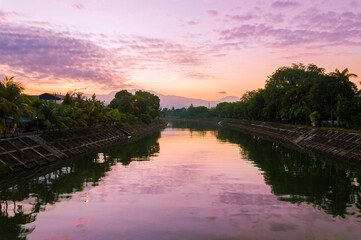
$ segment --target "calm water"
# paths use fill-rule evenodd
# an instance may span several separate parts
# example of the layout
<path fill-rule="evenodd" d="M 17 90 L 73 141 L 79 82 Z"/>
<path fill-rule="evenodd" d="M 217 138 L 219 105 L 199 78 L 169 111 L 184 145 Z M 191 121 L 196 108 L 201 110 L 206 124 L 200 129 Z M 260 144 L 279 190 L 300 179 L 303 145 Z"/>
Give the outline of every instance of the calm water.
<path fill-rule="evenodd" d="M 115 145 L 53 166 L 45 172 L 39 172 L 25 179 L 1 179 L 0 186 L 1 215 L 0 220 L 0 239 L 88 239 L 229 239 L 361 239 L 360 169 L 293 149 L 232 130 L 204 124 L 177 122 L 163 131 L 151 134 L 139 141 L 126 145 Z"/>

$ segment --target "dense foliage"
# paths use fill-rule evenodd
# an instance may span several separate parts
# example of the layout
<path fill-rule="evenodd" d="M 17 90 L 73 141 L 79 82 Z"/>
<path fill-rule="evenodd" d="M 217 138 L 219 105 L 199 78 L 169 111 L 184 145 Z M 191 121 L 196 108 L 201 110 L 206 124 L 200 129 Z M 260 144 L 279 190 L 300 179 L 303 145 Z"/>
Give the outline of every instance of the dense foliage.
<path fill-rule="evenodd" d="M 195 107 L 191 106 L 187 109 L 164 109 L 165 116 L 198 117 L 209 117 L 238 118 L 254 120 L 261 120 L 294 123 L 295 124 L 310 124 L 310 122 L 316 122 L 324 124 L 335 125 L 357 128 L 361 128 L 361 94 L 354 83 L 350 81 L 349 77 L 358 77 L 354 74 L 349 73 L 347 67 L 344 71 L 335 70 L 335 72 L 325 73 L 324 69 L 320 68 L 313 64 L 306 66 L 302 64 L 294 64 L 289 67 L 282 67 L 276 70 L 267 80 L 264 88 L 246 92 L 238 102 L 230 103 L 220 103 L 214 108 L 208 109 L 204 107 Z"/>
<path fill-rule="evenodd" d="M 21 121 L 22 116 L 29 116 L 32 112 L 29 106 L 30 100 L 27 95 L 23 94 L 24 89 L 22 85 L 13 81 L 15 77 L 5 77 L 4 80 L 0 81 L 0 132 L 4 131 L 5 127 L 5 118 L 10 116 L 17 122 Z"/>
<path fill-rule="evenodd" d="M 58 104 L 53 101 L 47 101 L 30 97 L 23 93 L 24 89 L 22 85 L 14 81 L 14 77 L 6 77 L 0 83 L 0 133 L 6 131 L 6 119 L 14 124 L 21 125 L 24 117 L 30 119 L 30 123 L 37 128 L 45 131 L 54 130 L 61 130 L 65 128 L 78 127 L 86 126 L 91 127 L 101 124 L 113 124 L 123 122 L 134 123 L 138 120 L 148 124 L 155 118 L 160 116 L 160 102 L 158 97 L 153 94 L 142 91 L 138 91 L 133 95 L 125 90 L 119 91 L 109 106 L 105 106 L 104 102 L 97 100 L 95 94 L 89 98 L 85 97 L 80 93 L 67 93 L 64 98 L 62 103 Z"/>
<path fill-rule="evenodd" d="M 115 94 L 115 98 L 111 102 L 109 106 L 114 109 L 118 109 L 126 118 L 132 121 L 137 118 L 148 124 L 155 118 L 160 116 L 161 111 L 160 110 L 160 101 L 159 97 L 155 95 L 148 92 L 142 91 L 138 91 L 133 95 L 125 90 L 121 90 Z"/>

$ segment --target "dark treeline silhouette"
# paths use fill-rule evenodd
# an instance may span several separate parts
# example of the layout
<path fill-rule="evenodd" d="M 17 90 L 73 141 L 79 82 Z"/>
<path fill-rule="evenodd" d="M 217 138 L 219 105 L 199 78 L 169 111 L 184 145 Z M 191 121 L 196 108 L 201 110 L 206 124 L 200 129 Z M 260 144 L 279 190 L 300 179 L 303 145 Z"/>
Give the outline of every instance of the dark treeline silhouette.
<path fill-rule="evenodd" d="M 229 103 L 225 102 L 218 104 L 215 108 L 195 107 L 191 105 L 188 109 L 184 108 L 180 109 L 164 109 L 163 111 L 166 116 L 177 116 L 189 118 L 196 117 L 211 117 L 234 118 L 269 121 L 284 122 L 296 124 L 309 124 L 312 122 L 316 122 L 322 125 L 335 125 L 353 128 L 361 128 L 361 92 L 357 90 L 356 85 L 348 78 L 357 76 L 348 72 L 347 68 L 342 71 L 336 69 L 335 72 L 325 73 L 325 69 L 320 68 L 313 64 L 306 66 L 302 64 L 294 64 L 289 67 L 282 67 L 276 70 L 267 80 L 264 88 L 246 92 L 238 102 Z"/>
<path fill-rule="evenodd" d="M 54 100 L 43 100 L 29 96 L 23 93 L 24 89 L 22 84 L 14 81 L 14 77 L 5 77 L 0 83 L 0 134 L 5 133 L 16 125 L 23 128 L 22 131 L 30 131 L 32 129 L 47 131 L 61 130 L 67 128 L 88 126 L 92 127 L 100 124 L 133 123 L 137 121 L 141 121 L 148 124 L 155 118 L 160 116 L 160 101 L 158 96 L 144 91 L 137 91 L 134 95 L 124 90 L 119 91 L 109 106 L 105 106 L 104 102 L 97 99 L 95 94 L 89 98 L 85 97 L 82 93 L 66 93 L 61 104 L 56 104 L 54 95 Z M 24 117 L 29 120 L 26 126 L 23 122 Z"/>
<path fill-rule="evenodd" d="M 128 144 L 119 144 L 102 148 L 101 154 L 97 151 L 78 157 L 68 161 L 60 162 L 50 169 L 45 169 L 41 172 L 23 179 L 10 179 L 8 178 L 0 180 L 0 221 L 1 225 L 0 230 L 0 239 L 15 239 L 22 240 L 36 228 L 34 227 L 27 228 L 26 224 L 36 221 L 37 214 L 42 211 L 45 211 L 47 205 L 51 205 L 64 199 L 68 199 L 72 197 L 73 193 L 81 191 L 90 184 L 96 186 L 106 174 L 107 172 L 111 171 L 111 167 L 117 164 L 127 165 L 134 161 L 144 161 L 149 160 L 149 157 L 159 152 L 159 145 L 158 140 L 160 136 L 160 132 L 154 132 L 143 138 L 139 141 Z M 32 206 L 30 210 L 23 207 L 30 204 Z M 23 201 L 28 199 L 32 197 L 31 201 L 27 203 Z"/>
<path fill-rule="evenodd" d="M 298 148 L 262 139 L 251 134 L 247 134 L 233 129 L 219 127 L 215 124 L 202 123 L 202 122 L 171 121 L 172 127 L 186 129 L 197 132 L 210 131 L 221 141 L 234 143 L 239 145 L 242 158 L 247 160 L 256 166 L 261 170 L 264 177 L 265 183 L 271 186 L 272 193 L 277 196 L 279 200 L 296 204 L 306 203 L 318 208 L 335 217 L 339 216 L 344 218 L 348 215 L 355 215 L 355 217 L 361 217 L 361 188 L 358 182 L 361 177 L 361 171 L 360 167 L 352 166 L 346 163 L 333 161 L 324 156 L 301 151 Z"/>
<path fill-rule="evenodd" d="M 361 218 L 361 205 L 359 202 L 361 198 L 361 188 L 357 181 L 361 176 L 361 172 L 360 168 L 341 163 L 326 159 L 325 157 L 302 152 L 300 150 L 289 148 L 281 144 L 265 140 L 252 135 L 224 128 L 220 128 L 217 134 L 217 138 L 226 141 L 239 144 L 242 153 L 248 160 L 252 162 L 263 171 L 265 182 L 272 187 L 272 193 L 279 197 L 279 200 L 298 204 L 305 203 L 310 204 L 321 209 L 328 214 L 335 216 L 347 217 L 346 215 L 354 214 Z M 358 210 L 354 213 L 352 208 L 353 204 Z"/>

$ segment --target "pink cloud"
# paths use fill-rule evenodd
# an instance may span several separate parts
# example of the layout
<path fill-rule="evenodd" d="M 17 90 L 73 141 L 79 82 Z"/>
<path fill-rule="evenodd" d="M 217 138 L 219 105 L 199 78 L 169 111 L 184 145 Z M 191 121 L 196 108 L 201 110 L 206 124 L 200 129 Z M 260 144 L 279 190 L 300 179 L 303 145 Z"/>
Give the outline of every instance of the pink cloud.
<path fill-rule="evenodd" d="M 233 20 L 237 21 L 242 22 L 257 18 L 257 16 L 253 14 L 248 14 L 246 15 L 227 15 L 227 17 Z"/>
<path fill-rule="evenodd" d="M 193 79 L 206 79 L 213 78 L 215 77 L 208 74 L 202 73 L 195 71 L 188 71 L 190 72 L 185 72 L 184 75 L 185 77 Z"/>
<path fill-rule="evenodd" d="M 350 4 L 351 7 L 353 8 L 357 8 L 359 5 L 360 4 L 356 1 L 352 1 Z"/>
<path fill-rule="evenodd" d="M 198 25 L 198 22 L 194 21 L 188 21 L 187 24 L 190 25 Z"/>
<path fill-rule="evenodd" d="M 1 11 L 0 12 L 0 20 L 3 21 L 7 20 L 9 14 L 5 12 Z"/>
<path fill-rule="evenodd" d="M 133 71 L 143 70 L 166 69 L 170 70 L 188 67 L 201 66 L 203 62 L 201 54 L 191 48 L 173 42 L 160 39 L 137 36 L 115 36 L 80 34 L 64 32 L 58 32 L 41 27 L 29 27 L 6 23 L 0 25 L 0 56 L 1 71 L 21 77 L 40 84 L 63 84 L 64 80 L 90 82 L 98 85 L 102 89 L 111 89 L 129 86 L 124 83 L 131 79 Z M 86 39 L 95 38 L 105 46 L 110 42 L 112 47 L 108 48 L 102 47 L 95 42 Z M 11 73 L 5 71 L 11 69 Z"/>
<path fill-rule="evenodd" d="M 174 64 L 183 66 L 192 65 L 203 65 L 199 52 L 196 51 L 183 45 L 160 39 L 144 37 L 140 36 L 136 36 L 131 38 L 127 40 L 123 38 L 121 41 L 126 45 L 130 42 L 133 49 L 137 49 L 137 52 L 132 56 L 139 60 L 138 63 L 153 64 L 151 63 L 164 64 L 169 65 L 174 67 Z"/>
<path fill-rule="evenodd" d="M 18 16 L 16 17 L 23 16 L 23 14 L 14 11 L 10 12 L 0 10 L 0 21 L 9 21 L 9 18 L 13 16 Z"/>
<path fill-rule="evenodd" d="M 214 10 L 208 10 L 205 12 L 208 16 L 213 17 L 217 16 L 219 14 L 218 11 Z"/>
<path fill-rule="evenodd" d="M 268 14 L 264 16 L 266 17 L 266 19 L 271 22 L 275 24 L 284 22 L 284 20 L 285 16 L 282 14 Z"/>
<path fill-rule="evenodd" d="M 85 11 L 88 9 L 82 4 L 75 4 L 71 5 L 72 8 L 77 10 L 80 11 Z"/>
<path fill-rule="evenodd" d="M 300 3 L 293 1 L 278 1 L 274 2 L 271 6 L 271 8 L 278 9 L 283 9 L 292 8 L 300 6 Z"/>
<path fill-rule="evenodd" d="M 303 53 L 301 54 L 291 55 L 282 57 L 282 58 L 287 59 L 292 59 L 296 60 L 307 57 L 315 57 L 319 55 L 319 53 Z"/>
<path fill-rule="evenodd" d="M 235 44 L 238 46 L 241 44 L 261 44 L 268 47 L 274 47 L 303 46 L 309 48 L 320 48 L 328 46 L 361 46 L 361 14 L 356 14 L 350 11 L 344 12 L 335 12 L 331 11 L 325 12 L 321 12 L 316 9 L 309 9 L 293 17 L 288 26 L 278 25 L 278 21 L 282 22 L 285 16 L 281 15 L 265 15 L 265 19 L 259 19 L 258 23 L 241 24 L 233 26 L 235 27 L 218 30 L 220 38 L 225 43 Z M 267 19 L 271 19 L 271 24 L 267 23 Z M 241 17 L 240 20 L 248 19 Z"/>
<path fill-rule="evenodd" d="M 178 19 L 178 22 L 182 24 L 181 25 L 182 27 L 187 26 L 194 26 L 199 24 L 199 21 L 192 20 L 188 20 Z"/>
<path fill-rule="evenodd" d="M 240 46 L 244 43 L 240 43 L 240 41 L 236 41 L 232 42 L 225 42 L 213 45 L 209 51 L 211 53 L 216 53 L 220 51 L 223 52 L 225 51 L 240 50 Z M 223 53 L 219 54 L 214 55 L 217 57 L 222 57 L 227 55 Z"/>
<path fill-rule="evenodd" d="M 112 81 L 113 75 L 107 69 L 117 67 L 109 62 L 117 58 L 108 51 L 87 40 L 78 39 L 71 37 L 64 33 L 51 31 L 36 27 L 27 27 L 10 24 L 0 24 L 0 53 L 3 57 L 0 60 L 0 64 L 8 65 L 16 69 L 20 69 L 24 72 L 43 78 L 47 77 L 54 80 L 58 79 L 67 78 L 82 80 L 86 80 L 113 85 Z"/>

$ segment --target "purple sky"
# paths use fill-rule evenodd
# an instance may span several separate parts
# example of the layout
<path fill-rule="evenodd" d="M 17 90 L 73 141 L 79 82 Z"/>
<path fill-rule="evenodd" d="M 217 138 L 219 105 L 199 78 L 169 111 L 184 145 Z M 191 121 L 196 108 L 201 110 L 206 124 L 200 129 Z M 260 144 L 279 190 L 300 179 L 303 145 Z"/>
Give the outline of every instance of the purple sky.
<path fill-rule="evenodd" d="M 29 90 L 44 90 L 62 92 L 86 87 L 85 92 L 102 94 L 124 88 L 141 88 L 166 94 L 170 94 L 214 100 L 229 95 L 240 96 L 246 91 L 262 87 L 268 76 L 279 67 L 301 62 L 305 64 L 313 63 L 325 68 L 328 72 L 348 67 L 351 72 L 361 75 L 361 2 L 357 1 L 322 0 L 286 1 L 230 0 L 102 0 L 76 1 L 44 0 L 23 1 L 16 0 L 0 0 L 0 75 L 15 75 L 18 81 L 22 81 Z"/>

